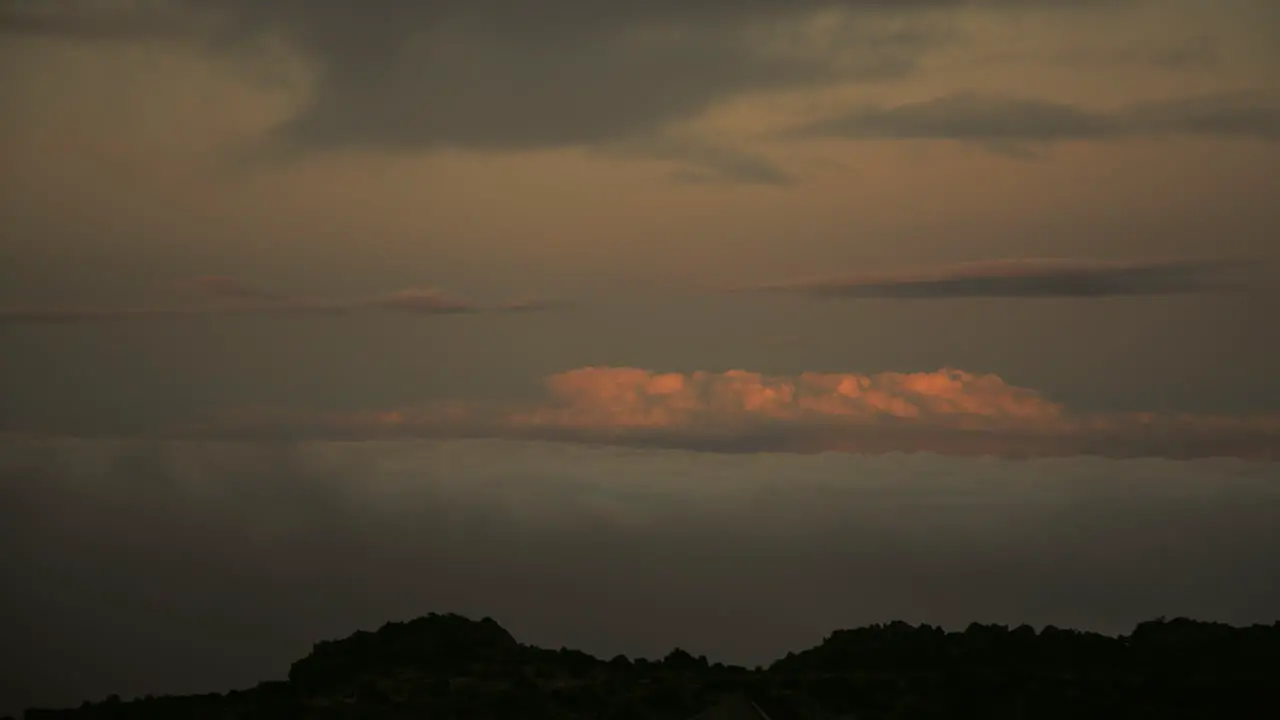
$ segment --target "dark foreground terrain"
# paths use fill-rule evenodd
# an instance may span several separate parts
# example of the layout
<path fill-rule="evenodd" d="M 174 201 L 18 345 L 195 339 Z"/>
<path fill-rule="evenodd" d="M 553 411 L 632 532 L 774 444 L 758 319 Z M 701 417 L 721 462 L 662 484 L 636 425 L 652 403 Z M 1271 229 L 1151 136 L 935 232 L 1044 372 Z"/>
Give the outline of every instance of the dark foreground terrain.
<path fill-rule="evenodd" d="M 433 615 L 316 645 L 310 654 L 291 665 L 287 682 L 266 682 L 246 691 L 179 697 L 112 698 L 66 710 L 29 709 L 27 720 L 62 718 L 467 718 L 654 718 L 692 718 L 727 697 L 748 698 L 775 720 L 794 718 L 1191 718 L 1280 718 L 1280 623 L 1242 628 L 1182 619 L 1140 623 L 1131 634 L 1119 638 L 1061 629 L 972 625 L 962 633 L 898 623 L 834 632 L 818 646 L 755 670 L 710 662 L 677 649 L 658 662 L 620 657 L 605 661 L 575 650 L 548 650 L 521 644 L 491 619 L 475 621 L 455 615 Z"/>

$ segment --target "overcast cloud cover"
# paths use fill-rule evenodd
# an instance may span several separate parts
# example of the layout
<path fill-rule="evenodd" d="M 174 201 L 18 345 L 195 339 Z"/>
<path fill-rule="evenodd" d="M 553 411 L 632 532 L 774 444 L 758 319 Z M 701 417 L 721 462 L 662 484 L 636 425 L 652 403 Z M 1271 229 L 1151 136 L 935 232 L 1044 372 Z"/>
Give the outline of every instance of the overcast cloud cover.
<path fill-rule="evenodd" d="M 1280 594 L 1275 529 L 1280 523 L 1280 484 L 1275 465 L 1234 461 L 960 460 L 927 455 L 733 455 L 488 441 L 263 444 L 122 442 L 9 438 L 0 448 L 0 569 L 10 590 L 0 602 L 5 673 L 0 712 L 32 703 L 73 704 L 103 695 L 219 690 L 281 676 L 312 642 L 435 610 L 494 616 L 524 642 L 581 648 L 600 655 L 659 656 L 677 645 L 722 661 L 757 663 L 815 643 L 831 629 L 897 619 L 961 627 L 972 621 L 1084 627 L 1113 633 L 1160 614 L 1244 623 L 1273 620 Z"/>
<path fill-rule="evenodd" d="M 1143 7 L 1144 0 L 1111 3 L 1056 0 L 906 0 L 889 5 L 868 0 L 617 2 L 604 5 L 583 0 L 551 0 L 534 5 L 506 0 L 346 0 L 318 5 L 294 0 L 229 0 L 217 3 L 171 0 L 131 5 L 87 0 L 59 3 L 7 1 L 0 5 L 0 34 L 90 42 L 171 41 L 233 58 L 260 73 L 279 76 L 286 56 L 301 65 L 308 90 L 296 114 L 275 128 L 256 152 L 274 156 L 344 149 L 395 151 L 449 148 L 512 151 L 583 147 L 663 158 L 676 155 L 692 165 L 675 177 L 700 180 L 723 176 L 749 183 L 780 184 L 790 176 L 756 153 L 708 138 L 679 140 L 679 125 L 697 119 L 719 103 L 755 93 L 808 91 L 852 82 L 873 87 L 919 74 L 928 59 L 965 39 L 951 12 L 1089 14 L 1106 21 L 1106 7 Z M 966 89 L 884 108 L 863 104 L 791 130 L 789 134 L 865 139 L 959 139 L 1012 149 L 1031 143 L 1126 136 L 1199 135 L 1280 140 L 1280 111 L 1273 86 L 1134 103 L 1118 109 L 1095 109 L 1052 98 L 1030 98 Z M 1232 12 L 1256 11 L 1250 0 L 1234 0 Z M 1145 59 L 1153 66 L 1165 61 L 1174 48 Z M 1198 35 L 1201 61 L 1212 62 L 1202 48 L 1213 43 Z"/>

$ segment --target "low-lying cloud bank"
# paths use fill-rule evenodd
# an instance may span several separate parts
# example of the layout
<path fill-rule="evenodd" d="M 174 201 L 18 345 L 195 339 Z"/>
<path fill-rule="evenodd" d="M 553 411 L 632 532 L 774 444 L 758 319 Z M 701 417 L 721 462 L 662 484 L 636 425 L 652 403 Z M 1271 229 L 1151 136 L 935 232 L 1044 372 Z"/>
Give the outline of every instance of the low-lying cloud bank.
<path fill-rule="evenodd" d="M 191 431 L 201 435 L 244 437 L 376 438 L 383 437 L 477 437 L 550 440 L 727 452 L 915 452 L 1012 457 L 1095 455 L 1114 457 L 1200 458 L 1217 456 L 1270 461 L 1280 460 L 1280 415 L 1227 416 L 1139 413 L 1076 415 L 1033 390 L 1014 386 L 997 376 L 949 369 L 918 373 L 804 373 L 797 376 L 770 376 L 746 371 L 671 373 L 624 367 L 586 367 L 547 377 L 545 401 L 526 405 L 460 403 L 305 417 L 283 410 L 243 410 Z"/>
<path fill-rule="evenodd" d="M 1231 288 L 1241 279 L 1239 273 L 1227 274 L 1242 267 L 1242 263 L 1224 260 L 1109 263 L 1051 259 L 1022 259 L 966 263 L 949 267 L 913 272 L 812 280 L 770 284 L 749 289 L 758 292 L 790 293 L 822 298 L 944 299 L 955 298 L 1088 298 L 1186 294 Z"/>
<path fill-rule="evenodd" d="M 0 324 L 33 324 L 121 320 L 147 320 L 232 315 L 332 315 L 363 311 L 389 311 L 419 315 L 443 315 L 526 312 L 546 310 L 559 305 L 550 301 L 534 299 L 484 305 L 451 296 L 435 288 L 412 288 L 381 296 L 348 300 L 328 300 L 294 297 L 246 284 L 236 279 L 223 276 L 202 276 L 181 283 L 211 300 L 211 304 L 199 306 L 169 306 L 134 308 L 0 308 Z"/>
<path fill-rule="evenodd" d="M 316 640 L 436 610 L 495 617 L 523 640 L 548 647 L 573 646 L 601 655 L 661 656 L 677 645 L 718 660 L 755 664 L 813 644 L 832 629 L 900 619 L 958 629 L 974 621 L 1128 631 L 1138 620 L 1179 615 L 1236 623 L 1273 622 L 1280 603 L 1280 547 L 1273 541 L 1280 522 L 1280 479 L 1275 465 L 1234 461 L 1055 459 L 1015 462 L 917 455 L 767 454 L 752 456 L 483 440 L 451 441 L 255 443 L 0 438 L 0 667 L 0 716 L 33 704 L 69 706 L 108 694 L 221 691 L 280 676 Z"/>

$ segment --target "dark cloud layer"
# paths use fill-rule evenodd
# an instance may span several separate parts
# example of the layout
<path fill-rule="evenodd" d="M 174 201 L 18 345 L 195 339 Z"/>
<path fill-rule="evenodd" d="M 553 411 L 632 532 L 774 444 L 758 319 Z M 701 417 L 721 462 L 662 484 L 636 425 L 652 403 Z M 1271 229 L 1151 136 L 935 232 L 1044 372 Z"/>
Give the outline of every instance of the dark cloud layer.
<path fill-rule="evenodd" d="M 284 138 L 304 145 L 416 147 L 446 145 L 508 149 L 587 144 L 648 133 L 667 122 L 696 114 L 714 100 L 741 91 L 819 82 L 844 75 L 872 78 L 897 76 L 911 69 L 924 41 L 915 34 L 894 29 L 868 36 L 863 61 L 838 71 L 827 58 L 757 51 L 750 32 L 760 21 L 794 20 L 824 8 L 874 4 L 857 2 L 693 2 L 628 2 L 603 4 L 569 0 L 533 4 L 497 1 L 313 3 L 256 1 L 223 3 L 206 19 L 213 42 L 223 47 L 243 47 L 265 38 L 281 39 L 312 62 L 318 74 L 316 92 L 309 106 L 282 131 Z M 57 32 L 61 22 L 72 36 L 92 35 L 96 26 L 105 37 L 125 36 L 131 21 L 137 35 L 159 32 L 165 24 L 153 15 L 138 15 L 133 21 L 114 13 L 27 13 L 10 5 L 0 18 L 0 26 L 13 31 Z M 936 0 L 908 4 L 928 7 L 964 4 Z M 175 24 L 185 14 L 170 13 Z"/>
<path fill-rule="evenodd" d="M 1226 287 L 1222 273 L 1239 265 L 1224 261 L 1179 261 L 1136 263 L 1092 263 L 1055 260 L 1020 260 L 965 264 L 928 272 L 781 283 L 754 288 L 761 292 L 793 293 L 822 298 L 940 299 L 957 298 L 1088 298 L 1195 293 Z"/>
<path fill-rule="evenodd" d="M 1274 467 L 1227 462 L 963 461 L 926 456 L 736 456 L 575 448 L 538 443 L 462 442 L 254 444 L 110 442 L 8 439 L 0 443 L 0 660 L 0 715 L 34 704 L 70 706 L 109 694 L 222 691 L 281 676 L 315 641 L 438 610 L 493 616 L 527 643 L 576 647 L 601 655 L 660 656 L 676 645 L 716 659 L 754 664 L 815 643 L 831 629 L 899 619 L 959 628 L 972 621 L 1066 625 L 1118 633 L 1161 613 L 1240 623 L 1274 620 L 1280 598 L 1274 530 L 1280 518 Z"/>
<path fill-rule="evenodd" d="M 1174 135 L 1232 137 L 1274 141 L 1280 139 L 1280 93 L 1255 91 L 1208 94 L 1165 101 L 1141 103 L 1113 111 L 1092 110 L 1069 104 L 984 93 L 964 92 L 888 107 L 865 107 L 788 132 L 789 137 L 829 137 L 853 140 L 891 140 L 944 139 L 974 142 L 1000 149 L 1002 143 L 1044 143 L 1068 140 L 1096 140 L 1122 137 Z"/>
<path fill-rule="evenodd" d="M 267 40 L 297 51 L 314 72 L 314 92 L 297 115 L 279 128 L 264 152 L 288 154 L 338 148 L 397 150 L 454 147 L 501 150 L 610 146 L 663 136 L 674 123 L 696 117 L 718 101 L 753 92 L 819 86 L 838 81 L 885 81 L 913 73 L 923 56 L 950 38 L 936 23 L 919 22 L 918 11 L 983 6 L 1025 6 L 1005 0 L 911 0 L 889 4 L 873 0 L 625 1 L 553 0 L 533 4 L 511 0 L 358 0 L 316 3 L 293 0 L 235 0 L 220 3 L 172 2 L 147 10 L 112 10 L 90 4 L 0 3 L 0 33 L 50 35 L 79 40 L 192 38 L 217 51 L 253 54 Z M 691 168 L 678 176 L 700 182 L 728 179 L 751 183 L 780 184 L 782 172 L 747 154 L 735 158 L 725 149 L 699 147 L 676 158 Z M 830 35 L 816 40 L 806 22 L 822 12 L 843 12 L 843 21 Z M 1040 0 L 1039 5 L 1079 6 L 1066 0 Z M 658 149 L 655 156 L 670 159 L 671 152 Z"/>

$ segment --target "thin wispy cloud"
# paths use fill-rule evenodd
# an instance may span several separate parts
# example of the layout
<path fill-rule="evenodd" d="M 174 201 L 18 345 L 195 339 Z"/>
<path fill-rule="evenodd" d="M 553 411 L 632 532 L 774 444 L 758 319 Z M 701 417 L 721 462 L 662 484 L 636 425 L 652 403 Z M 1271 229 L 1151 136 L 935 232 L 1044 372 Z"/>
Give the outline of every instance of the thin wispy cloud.
<path fill-rule="evenodd" d="M 636 158 L 674 162 L 678 168 L 669 176 L 678 182 L 705 185 L 732 184 L 782 187 L 794 184 L 798 180 L 769 157 L 744 148 L 687 137 L 660 137 L 615 143 L 598 151 L 602 155 L 610 157 Z"/>
<path fill-rule="evenodd" d="M 1029 49 L 1020 50 L 1004 49 L 982 52 L 976 62 L 998 66 L 1016 63 L 1025 66 L 1038 65 L 1056 68 L 1070 68 L 1093 67 L 1102 69 L 1144 66 L 1176 70 L 1206 70 L 1217 67 L 1222 61 L 1225 53 L 1220 40 L 1204 32 L 1194 32 L 1173 41 L 1150 45 L 1136 43 L 1120 47 L 1112 46 L 1074 46 L 1057 50 Z"/>
<path fill-rule="evenodd" d="M 435 288 L 408 289 L 378 297 L 347 300 L 329 300 L 294 297 L 263 289 L 223 276 L 201 276 L 181 283 L 216 302 L 210 305 L 125 308 L 0 308 L 0 324 L 50 324 L 83 322 L 176 319 L 196 317 L 249 315 L 338 315 L 361 311 L 386 311 L 415 315 L 445 315 L 491 313 L 536 312 L 560 306 L 552 301 L 528 299 L 488 305 L 474 303 L 450 296 Z"/>
<path fill-rule="evenodd" d="M 820 298 L 883 299 L 1026 298 L 1095 298 L 1199 293 L 1232 287 L 1227 271 L 1238 268 L 1240 263 L 1233 261 L 1175 261 L 1120 263 L 1087 262 L 1056 259 L 1025 259 L 967 263 L 933 270 L 892 274 L 804 280 L 751 287 L 747 291 L 794 294 Z"/>
<path fill-rule="evenodd" d="M 0 324 L 57 324 L 114 321 L 153 321 L 223 316 L 268 315 L 322 315 L 339 314 L 349 310 L 349 306 L 338 304 L 291 302 L 271 303 L 273 304 L 199 307 L 82 308 L 10 308 L 0 309 Z"/>
<path fill-rule="evenodd" d="M 952 140 L 981 144 L 997 151 L 1009 144 L 1040 145 L 1062 141 L 1089 141 L 1133 137 L 1190 136 L 1248 139 L 1270 141 L 1280 140 L 1280 91 L 1258 90 L 1196 95 L 1139 103 L 1113 110 L 1098 110 L 1063 102 L 980 92 L 960 92 L 892 106 L 864 106 L 784 132 L 788 138 L 821 137 L 855 141 L 912 140 Z"/>
<path fill-rule="evenodd" d="M 397 292 L 388 296 L 367 301 L 366 304 L 371 307 L 391 309 L 416 314 L 452 314 L 476 312 L 479 308 L 459 299 L 453 298 L 435 289 L 410 289 Z"/>

